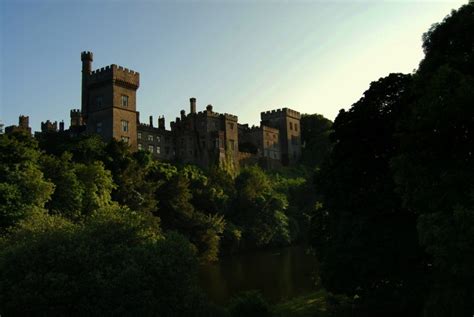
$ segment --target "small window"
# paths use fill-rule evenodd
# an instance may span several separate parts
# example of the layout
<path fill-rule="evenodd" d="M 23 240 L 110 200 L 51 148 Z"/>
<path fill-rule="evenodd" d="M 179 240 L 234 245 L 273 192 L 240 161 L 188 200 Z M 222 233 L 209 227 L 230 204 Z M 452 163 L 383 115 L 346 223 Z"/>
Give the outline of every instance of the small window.
<path fill-rule="evenodd" d="M 128 145 L 129 141 L 129 137 L 123 136 L 121 138 L 122 142 L 127 143 Z"/>
<path fill-rule="evenodd" d="M 148 151 L 152 153 L 153 153 L 154 149 L 153 145 L 149 145 L 148 147 Z"/>
<path fill-rule="evenodd" d="M 98 96 L 97 98 L 96 96 L 96 106 L 99 108 L 103 106 L 103 100 L 102 96 Z"/>
<path fill-rule="evenodd" d="M 141 150 L 143 149 L 143 147 L 141 143 L 138 144 L 138 149 Z"/>
<path fill-rule="evenodd" d="M 153 141 L 153 135 L 148 135 L 147 140 L 149 141 Z"/>
<path fill-rule="evenodd" d="M 156 136 L 156 142 L 158 142 L 158 144 L 161 140 L 160 136 Z"/>
<path fill-rule="evenodd" d="M 289 123 L 290 127 L 290 130 L 293 130 L 293 126 L 292 122 Z"/>
<path fill-rule="evenodd" d="M 121 98 L 121 103 L 122 107 L 128 107 L 128 103 L 129 99 L 127 95 L 122 95 Z"/>
<path fill-rule="evenodd" d="M 229 127 L 232 131 L 234 127 L 234 124 L 233 123 L 229 123 Z"/>
<path fill-rule="evenodd" d="M 156 153 L 159 154 L 161 153 L 161 149 L 160 146 L 157 146 L 156 149 Z"/>
<path fill-rule="evenodd" d="M 128 132 L 128 124 L 129 122 L 125 120 L 121 120 L 121 127 L 123 132 Z"/>
<path fill-rule="evenodd" d="M 101 133 L 102 131 L 102 122 L 97 122 L 96 127 L 96 131 L 97 133 Z"/>
<path fill-rule="evenodd" d="M 141 139 L 141 134 L 139 131 L 137 134 L 137 138 L 140 139 Z"/>
<path fill-rule="evenodd" d="M 298 125 L 299 124 L 295 123 L 295 131 L 298 131 Z"/>

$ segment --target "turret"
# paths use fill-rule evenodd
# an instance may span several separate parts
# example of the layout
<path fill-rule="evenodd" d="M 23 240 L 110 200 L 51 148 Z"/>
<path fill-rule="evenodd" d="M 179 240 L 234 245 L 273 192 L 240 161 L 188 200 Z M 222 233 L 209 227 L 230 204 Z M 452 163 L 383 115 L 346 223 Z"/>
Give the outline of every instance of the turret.
<path fill-rule="evenodd" d="M 158 128 L 164 130 L 165 128 L 165 120 L 164 116 L 160 117 L 158 119 Z"/>
<path fill-rule="evenodd" d="M 81 110 L 84 117 L 84 121 L 87 120 L 88 110 L 88 104 L 87 85 L 89 77 L 92 71 L 93 52 L 85 51 L 81 53 L 82 69 L 82 87 Z"/>
<path fill-rule="evenodd" d="M 190 97 L 190 112 L 191 114 L 195 114 L 196 112 L 196 98 L 192 97 L 191 99 Z"/>
<path fill-rule="evenodd" d="M 78 127 L 83 125 L 82 119 L 82 115 L 80 110 L 78 109 L 74 109 L 70 111 L 70 121 L 71 119 L 70 126 L 73 127 Z"/>
<path fill-rule="evenodd" d="M 28 130 L 29 128 L 29 118 L 28 116 L 20 115 L 19 118 L 19 127 L 22 129 Z"/>
<path fill-rule="evenodd" d="M 149 123 L 150 127 L 153 127 L 153 116 L 149 116 Z"/>

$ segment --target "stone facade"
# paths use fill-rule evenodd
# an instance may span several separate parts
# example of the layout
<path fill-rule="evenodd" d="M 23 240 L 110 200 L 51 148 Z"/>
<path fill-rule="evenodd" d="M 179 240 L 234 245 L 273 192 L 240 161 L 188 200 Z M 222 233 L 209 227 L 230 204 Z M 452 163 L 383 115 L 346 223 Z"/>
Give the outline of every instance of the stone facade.
<path fill-rule="evenodd" d="M 113 64 L 96 70 L 92 70 L 93 53 L 89 52 L 81 52 L 82 68 L 82 88 L 81 109 L 70 110 L 70 129 L 64 132 L 74 135 L 85 133 L 97 133 L 106 141 L 114 139 L 126 142 L 133 151 L 140 150 L 149 151 L 159 160 L 193 164 L 206 168 L 214 164 L 233 163 L 236 168 L 240 165 L 253 164 L 257 163 L 267 168 L 295 164 L 301 156 L 300 112 L 285 108 L 261 113 L 261 123 L 259 127 L 251 127 L 239 124 L 237 115 L 215 112 L 212 105 L 207 105 L 205 110 L 197 112 L 196 98 L 190 98 L 189 113 L 182 109 L 179 116 L 170 124 L 171 130 L 166 130 L 164 117 L 158 117 L 158 126 L 155 126 L 151 115 L 148 124 L 140 123 L 137 108 L 136 92 L 139 87 L 140 77 L 139 73 Z M 5 133 L 20 129 L 32 132 L 27 117 L 20 116 L 19 126 L 7 127 Z M 48 121 L 41 123 L 42 132 L 58 131 L 57 123 Z M 64 123 L 61 121 L 59 131 L 64 131 Z"/>
<path fill-rule="evenodd" d="M 82 70 L 82 120 L 86 127 L 87 133 L 98 133 L 107 141 L 113 138 L 127 142 L 132 150 L 137 150 L 137 135 L 138 113 L 136 110 L 136 91 L 139 86 L 139 73 L 113 64 L 104 68 L 99 69 L 92 71 L 93 54 L 90 52 L 81 52 Z"/>
<path fill-rule="evenodd" d="M 284 165 L 293 165 L 301 158 L 301 131 L 300 122 L 301 116 L 299 112 L 286 108 L 276 110 L 261 112 L 261 124 L 267 126 L 280 130 L 279 131 L 281 154 L 281 160 Z"/>
<path fill-rule="evenodd" d="M 29 118 L 28 116 L 20 115 L 19 118 L 19 124 L 17 125 L 7 126 L 5 129 L 5 133 L 9 134 L 17 131 L 23 131 L 28 133 L 31 134 L 31 128 L 29 125 Z"/>

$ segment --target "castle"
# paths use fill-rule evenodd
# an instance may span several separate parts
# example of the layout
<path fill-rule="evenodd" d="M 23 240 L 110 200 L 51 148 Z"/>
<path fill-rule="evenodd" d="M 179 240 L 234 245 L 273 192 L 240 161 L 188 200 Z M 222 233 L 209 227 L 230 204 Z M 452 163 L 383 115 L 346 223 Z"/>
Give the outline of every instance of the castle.
<path fill-rule="evenodd" d="M 215 112 L 212 105 L 207 105 L 205 110 L 197 111 L 196 98 L 190 98 L 189 113 L 181 109 L 180 116 L 170 123 L 171 129 L 166 130 L 164 117 L 159 117 L 155 126 L 151 115 L 148 124 L 140 123 L 136 94 L 140 84 L 140 73 L 114 64 L 96 70 L 92 68 L 93 52 L 81 52 L 82 68 L 82 82 L 81 109 L 71 110 L 70 115 L 71 122 L 69 131 L 76 133 L 97 133 L 106 141 L 113 139 L 120 140 L 128 144 L 133 151 L 140 150 L 150 151 L 158 160 L 195 164 L 204 167 L 229 161 L 237 166 L 258 163 L 269 168 L 284 165 L 291 165 L 297 162 L 301 155 L 301 144 L 300 113 L 287 108 L 262 112 L 260 127 L 250 127 L 246 124 L 239 124 L 237 115 Z M 57 123 L 48 121 L 41 124 L 42 132 L 57 130 Z M 20 120 L 20 126 L 28 126 L 28 116 Z M 60 130 L 64 130 L 64 123 L 60 122 Z"/>

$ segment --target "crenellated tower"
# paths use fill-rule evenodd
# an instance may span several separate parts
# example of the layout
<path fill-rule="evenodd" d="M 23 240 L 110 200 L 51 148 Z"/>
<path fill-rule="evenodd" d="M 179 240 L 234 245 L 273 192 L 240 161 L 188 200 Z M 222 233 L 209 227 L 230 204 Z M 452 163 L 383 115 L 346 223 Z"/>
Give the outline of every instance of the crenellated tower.
<path fill-rule="evenodd" d="M 281 154 L 281 160 L 284 165 L 292 165 L 298 162 L 301 156 L 301 133 L 300 122 L 301 116 L 299 112 L 288 108 L 284 108 L 276 110 L 261 112 L 261 125 L 279 129 L 279 134 Z"/>
<path fill-rule="evenodd" d="M 83 121 L 86 125 L 86 131 L 90 133 L 95 133 L 99 134 L 107 141 L 113 138 L 124 141 L 129 144 L 132 150 L 137 150 L 137 130 L 138 114 L 136 110 L 136 91 L 139 86 L 139 73 L 114 64 L 96 70 L 92 70 L 92 62 L 93 56 L 91 52 L 81 52 L 83 82 L 82 95 L 82 115 Z"/>
<path fill-rule="evenodd" d="M 82 70 L 82 84 L 81 105 L 81 109 L 83 117 L 83 121 L 86 122 L 88 113 L 88 94 L 87 96 L 88 90 L 88 80 L 92 70 L 93 53 L 88 51 L 81 52 Z"/>

